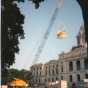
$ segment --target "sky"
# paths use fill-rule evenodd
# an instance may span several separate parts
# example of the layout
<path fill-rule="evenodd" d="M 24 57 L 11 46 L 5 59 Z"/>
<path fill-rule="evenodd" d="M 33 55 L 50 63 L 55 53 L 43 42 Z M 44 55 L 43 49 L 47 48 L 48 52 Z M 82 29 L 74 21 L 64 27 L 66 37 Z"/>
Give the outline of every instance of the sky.
<path fill-rule="evenodd" d="M 29 2 L 26 0 L 26 2 L 24 3 L 19 3 L 18 6 L 20 8 L 21 12 L 25 17 L 23 28 L 25 33 L 25 39 L 21 40 L 19 46 L 20 50 L 19 54 L 16 54 L 16 58 L 15 63 L 12 67 L 14 68 L 21 69 L 30 69 L 30 66 L 33 65 L 33 61 L 35 57 L 35 55 L 43 37 L 45 32 L 47 29 L 50 22 L 50 20 L 55 9 L 59 4 L 58 5 L 57 0 L 46 0 L 40 4 L 40 5 L 39 9 L 35 9 L 33 4 L 31 3 L 33 2 Z M 48 36 L 48 38 L 41 54 L 40 57 L 37 62 L 40 63 L 45 63 L 53 59 L 57 59 L 59 58 L 59 54 L 63 52 L 63 51 L 66 52 L 70 51 L 70 50 L 72 47 L 77 45 L 76 37 L 78 32 L 79 32 L 80 27 L 83 22 L 82 14 L 81 11 L 80 7 L 76 1 L 77 0 L 64 0 L 63 7 L 59 9 L 58 15 L 57 16 L 50 33 Z M 67 37 L 63 39 L 61 39 L 57 38 L 56 33 L 59 31 L 61 31 L 61 26 L 64 26 L 64 29 L 63 29 L 66 33 Z"/>

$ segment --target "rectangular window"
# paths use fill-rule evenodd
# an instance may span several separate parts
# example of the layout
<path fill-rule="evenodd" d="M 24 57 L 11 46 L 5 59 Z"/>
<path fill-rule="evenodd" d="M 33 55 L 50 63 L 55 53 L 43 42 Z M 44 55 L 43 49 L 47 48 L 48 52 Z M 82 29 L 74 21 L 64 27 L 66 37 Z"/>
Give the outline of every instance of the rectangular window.
<path fill-rule="evenodd" d="M 77 74 L 77 81 L 80 81 L 80 76 L 81 75 Z"/>
<path fill-rule="evenodd" d="M 88 74 L 86 72 L 85 77 L 87 80 L 88 78 Z"/>
<path fill-rule="evenodd" d="M 40 84 L 40 80 L 39 78 L 39 82 Z"/>
<path fill-rule="evenodd" d="M 76 62 L 77 70 L 80 70 L 81 66 L 80 68 L 80 61 L 78 61 Z"/>
<path fill-rule="evenodd" d="M 63 66 L 61 66 L 61 72 L 63 72 Z"/>
<path fill-rule="evenodd" d="M 41 77 L 41 73 L 40 71 L 40 75 Z"/>
<path fill-rule="evenodd" d="M 73 63 L 71 62 L 69 62 L 69 71 L 73 71 Z"/>
<path fill-rule="evenodd" d="M 54 70 L 52 68 L 52 75 L 54 75 Z"/>
<path fill-rule="evenodd" d="M 63 80 L 63 76 L 61 76 L 61 80 Z"/>
<path fill-rule="evenodd" d="M 52 78 L 52 82 L 54 82 L 54 78 Z"/>
<path fill-rule="evenodd" d="M 70 75 L 69 78 L 70 82 L 72 82 L 72 75 Z"/>
<path fill-rule="evenodd" d="M 84 61 L 84 65 L 85 69 L 88 69 L 88 61 L 87 57 Z"/>
<path fill-rule="evenodd" d="M 50 78 L 48 78 L 49 83 L 50 82 Z"/>
<path fill-rule="evenodd" d="M 51 75 L 50 72 L 50 68 L 49 71 L 49 75 Z"/>
<path fill-rule="evenodd" d="M 58 65 L 56 65 L 56 74 L 58 74 Z"/>
<path fill-rule="evenodd" d="M 46 69 L 45 73 L 47 76 L 47 66 Z"/>
<path fill-rule="evenodd" d="M 57 80 L 58 80 L 57 76 L 56 79 Z"/>

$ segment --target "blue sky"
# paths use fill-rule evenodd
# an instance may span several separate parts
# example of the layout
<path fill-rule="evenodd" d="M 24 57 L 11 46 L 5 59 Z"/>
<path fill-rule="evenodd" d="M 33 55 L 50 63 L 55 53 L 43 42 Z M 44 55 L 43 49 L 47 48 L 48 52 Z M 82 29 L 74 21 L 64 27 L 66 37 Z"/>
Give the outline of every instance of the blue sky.
<path fill-rule="evenodd" d="M 20 3 L 18 6 L 19 6 L 22 13 L 24 14 L 25 18 L 24 25 L 25 39 L 20 41 L 19 48 L 20 46 L 20 50 L 19 54 L 16 54 L 16 60 L 14 65 L 13 66 L 14 68 L 23 69 L 23 68 L 28 70 L 31 65 L 35 56 L 35 54 L 42 38 L 50 22 L 51 17 L 54 11 L 57 6 L 56 0 L 45 0 L 42 4 L 41 2 L 39 9 L 36 10 L 31 2 Z M 50 35 L 49 35 L 45 46 L 42 53 L 41 54 L 40 58 L 38 60 L 39 64 L 40 62 L 44 63 L 50 60 L 54 59 L 58 59 L 58 55 L 62 52 L 64 51 L 67 52 L 74 46 L 76 45 L 76 37 L 79 30 L 80 26 L 83 22 L 82 14 L 81 11 L 80 7 L 76 1 L 77 0 L 64 0 L 63 8 L 60 9 L 58 15 L 52 28 L 51 31 Z M 59 31 L 60 31 L 60 26 L 63 25 L 64 27 L 64 31 L 66 32 L 67 36 L 66 38 L 61 40 L 62 39 L 57 39 L 56 32 Z"/>

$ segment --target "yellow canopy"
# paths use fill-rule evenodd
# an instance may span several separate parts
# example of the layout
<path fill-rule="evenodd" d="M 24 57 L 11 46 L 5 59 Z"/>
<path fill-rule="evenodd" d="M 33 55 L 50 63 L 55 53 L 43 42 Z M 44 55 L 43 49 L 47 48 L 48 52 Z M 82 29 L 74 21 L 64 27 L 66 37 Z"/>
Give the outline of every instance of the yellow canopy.
<path fill-rule="evenodd" d="M 11 86 L 27 86 L 27 84 L 24 80 L 18 79 L 16 79 L 11 82 Z"/>

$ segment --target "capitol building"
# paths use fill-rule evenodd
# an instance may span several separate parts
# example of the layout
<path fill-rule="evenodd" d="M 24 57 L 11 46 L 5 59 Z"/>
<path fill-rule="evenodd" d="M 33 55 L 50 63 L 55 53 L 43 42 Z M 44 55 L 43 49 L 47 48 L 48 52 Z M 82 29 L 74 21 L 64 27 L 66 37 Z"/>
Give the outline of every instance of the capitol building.
<path fill-rule="evenodd" d="M 80 30 L 77 36 L 77 46 L 73 47 L 69 52 L 65 53 L 64 52 L 60 54 L 59 55 L 57 60 L 52 60 L 44 64 L 36 64 L 31 66 L 31 70 L 33 77 L 31 81 L 31 83 L 39 85 L 43 85 L 43 84 L 47 86 L 43 88 L 48 88 L 47 85 L 50 82 L 54 82 L 58 80 L 65 80 L 70 83 L 73 82 L 78 82 L 83 80 L 84 79 L 88 79 L 88 63 L 87 52 L 87 48 L 85 40 L 84 28 L 83 25 L 81 25 Z M 43 87 L 39 87 L 37 88 L 41 88 Z"/>

